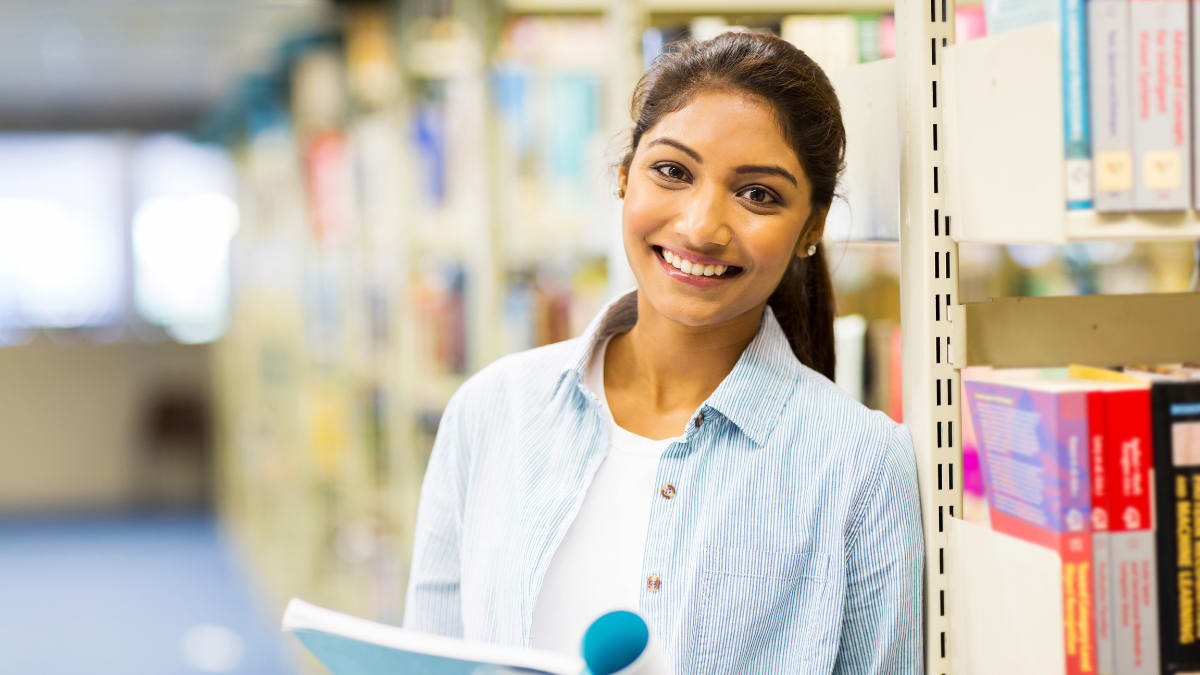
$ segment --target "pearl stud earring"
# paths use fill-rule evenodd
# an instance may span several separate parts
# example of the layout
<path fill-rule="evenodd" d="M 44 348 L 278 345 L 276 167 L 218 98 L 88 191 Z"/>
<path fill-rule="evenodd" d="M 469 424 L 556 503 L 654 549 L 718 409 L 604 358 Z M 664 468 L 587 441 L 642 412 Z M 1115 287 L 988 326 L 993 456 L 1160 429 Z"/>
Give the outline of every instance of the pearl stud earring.
<path fill-rule="evenodd" d="M 808 246 L 807 251 L 808 256 L 814 256 L 817 250 L 817 246 L 814 244 Z"/>

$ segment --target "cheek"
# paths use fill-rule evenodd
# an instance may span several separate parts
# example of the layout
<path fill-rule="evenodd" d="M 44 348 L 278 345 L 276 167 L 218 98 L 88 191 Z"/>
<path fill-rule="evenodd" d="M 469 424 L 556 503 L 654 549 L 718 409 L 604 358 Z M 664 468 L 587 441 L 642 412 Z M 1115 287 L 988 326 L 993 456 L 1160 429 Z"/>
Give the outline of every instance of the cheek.
<path fill-rule="evenodd" d="M 795 256 L 795 245 L 799 234 L 773 224 L 776 227 L 767 227 L 755 232 L 746 232 L 742 239 L 743 248 L 755 262 L 758 269 L 765 273 L 766 277 L 774 278 L 783 274 Z"/>
<path fill-rule="evenodd" d="M 628 191 L 622 205 L 622 220 L 625 236 L 632 238 L 641 238 L 649 235 L 670 222 L 675 211 L 672 200 L 660 190 L 655 190 L 653 186 L 639 185 Z"/>

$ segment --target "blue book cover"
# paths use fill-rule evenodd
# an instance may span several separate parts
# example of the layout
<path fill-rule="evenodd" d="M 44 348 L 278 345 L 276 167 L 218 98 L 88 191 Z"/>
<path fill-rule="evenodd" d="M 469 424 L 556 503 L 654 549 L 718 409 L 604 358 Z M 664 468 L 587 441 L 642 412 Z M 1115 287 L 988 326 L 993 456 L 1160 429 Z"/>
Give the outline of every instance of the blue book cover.
<path fill-rule="evenodd" d="M 1093 203 L 1092 160 L 1088 94 L 1087 33 L 1087 16 L 1084 0 L 1061 0 L 1060 20 L 1063 98 L 1065 179 L 1065 192 L 1068 209 L 1092 209 Z"/>

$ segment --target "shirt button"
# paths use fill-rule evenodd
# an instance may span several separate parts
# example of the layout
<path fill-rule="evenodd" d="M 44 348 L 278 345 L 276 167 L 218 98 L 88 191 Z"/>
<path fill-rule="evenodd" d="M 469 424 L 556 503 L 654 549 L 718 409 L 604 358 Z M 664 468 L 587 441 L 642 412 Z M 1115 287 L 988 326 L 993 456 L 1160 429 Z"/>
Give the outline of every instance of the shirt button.
<path fill-rule="evenodd" d="M 646 583 L 648 589 L 652 591 L 658 591 L 661 586 L 661 579 L 657 576 L 649 576 Z"/>
<path fill-rule="evenodd" d="M 704 420 L 704 416 L 702 412 L 697 414 L 695 422 L 695 427 L 700 427 Z"/>
<path fill-rule="evenodd" d="M 663 485 L 660 492 L 663 498 L 667 499 L 671 499 L 675 496 L 676 490 L 674 486 L 668 483 Z"/>

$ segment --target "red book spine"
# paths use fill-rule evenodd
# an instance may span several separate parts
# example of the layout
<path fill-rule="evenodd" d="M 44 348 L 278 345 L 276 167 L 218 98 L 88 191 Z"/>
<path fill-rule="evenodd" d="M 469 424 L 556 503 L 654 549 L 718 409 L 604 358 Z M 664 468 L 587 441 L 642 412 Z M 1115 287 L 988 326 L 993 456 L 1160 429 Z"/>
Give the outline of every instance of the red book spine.
<path fill-rule="evenodd" d="M 1109 529 L 1116 531 L 1153 530 L 1151 506 L 1150 472 L 1153 464 L 1150 411 L 1150 393 L 1148 389 L 1127 390 L 1107 393 L 1109 442 L 1106 449 L 1108 467 L 1118 469 L 1110 475 L 1109 486 L 1111 519 Z"/>
<path fill-rule="evenodd" d="M 1091 523 L 1093 531 L 1106 531 L 1110 529 L 1110 487 L 1113 478 L 1108 475 L 1108 468 L 1116 464 L 1106 464 L 1105 392 L 1092 391 L 1087 394 L 1088 422 L 1088 449 L 1090 462 L 1091 498 Z"/>
<path fill-rule="evenodd" d="M 1083 675 L 1096 673 L 1096 649 L 1093 616 L 1093 582 L 1091 537 L 1086 533 L 1068 533 L 1063 536 L 1061 551 L 1063 564 L 1063 586 L 1064 630 L 1066 661 L 1066 675 Z"/>
<path fill-rule="evenodd" d="M 1106 422 L 1106 392 L 1092 391 L 1087 394 L 1088 424 L 1087 444 L 1090 463 L 1090 474 L 1092 505 L 1091 515 L 1093 556 L 1094 630 L 1097 657 L 1096 661 L 1097 671 L 1105 674 L 1114 672 L 1114 633 L 1112 623 L 1112 577 L 1113 569 L 1109 534 L 1111 485 L 1113 480 L 1106 462 L 1107 427 Z"/>
<path fill-rule="evenodd" d="M 1131 675 L 1147 675 L 1160 673 L 1159 630 L 1159 604 L 1152 501 L 1153 495 L 1152 473 L 1154 463 L 1150 389 L 1109 392 L 1106 396 L 1106 464 L 1109 470 L 1107 485 L 1110 498 L 1111 568 L 1115 576 L 1110 595 L 1113 608 L 1114 649 L 1116 672 Z"/>

